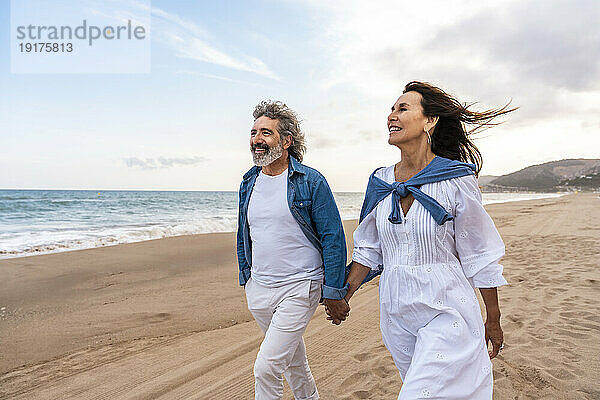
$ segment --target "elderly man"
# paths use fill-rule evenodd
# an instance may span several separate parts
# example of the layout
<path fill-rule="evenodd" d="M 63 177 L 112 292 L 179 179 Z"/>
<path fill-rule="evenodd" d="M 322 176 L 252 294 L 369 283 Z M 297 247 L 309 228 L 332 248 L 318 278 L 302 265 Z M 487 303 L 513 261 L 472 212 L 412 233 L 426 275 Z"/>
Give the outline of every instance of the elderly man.
<path fill-rule="evenodd" d="M 337 324 L 349 313 L 349 306 L 344 299 L 347 289 L 345 278 L 346 244 L 340 216 L 331 191 L 324 177 L 316 170 L 301 164 L 305 149 L 304 138 L 295 113 L 280 102 L 261 102 L 254 110 L 254 123 L 250 135 L 250 146 L 255 166 L 244 175 L 239 192 L 239 220 L 237 240 L 240 285 L 244 285 L 249 309 L 265 335 L 254 365 L 255 399 L 282 399 L 284 375 L 297 399 L 318 399 L 319 395 L 308 364 L 303 334 L 321 298 Z"/>

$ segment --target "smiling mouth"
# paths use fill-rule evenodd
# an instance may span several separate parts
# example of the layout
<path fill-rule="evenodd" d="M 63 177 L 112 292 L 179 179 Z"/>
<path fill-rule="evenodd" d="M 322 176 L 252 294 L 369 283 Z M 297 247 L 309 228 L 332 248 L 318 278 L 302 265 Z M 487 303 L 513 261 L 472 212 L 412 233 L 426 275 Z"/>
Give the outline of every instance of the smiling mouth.
<path fill-rule="evenodd" d="M 389 129 L 390 134 L 396 133 L 402 131 L 402 128 L 394 126 L 391 126 Z"/>
<path fill-rule="evenodd" d="M 269 148 L 267 146 L 261 145 L 256 145 L 252 147 L 252 149 L 253 153 L 257 153 L 261 154 L 267 152 Z"/>

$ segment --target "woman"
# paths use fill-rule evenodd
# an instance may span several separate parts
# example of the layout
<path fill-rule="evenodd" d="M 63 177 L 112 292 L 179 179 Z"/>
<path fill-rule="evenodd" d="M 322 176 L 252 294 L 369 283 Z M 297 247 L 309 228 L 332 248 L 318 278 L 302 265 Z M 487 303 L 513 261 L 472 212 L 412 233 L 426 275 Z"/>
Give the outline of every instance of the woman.
<path fill-rule="evenodd" d="M 353 262 L 348 278 L 349 289 L 345 299 L 349 300 L 362 283 L 382 272 L 379 283 L 380 305 L 380 326 L 384 343 L 392 355 L 404 383 L 397 399 L 491 399 L 493 379 L 490 359 L 497 355 L 503 341 L 496 287 L 506 284 L 499 261 L 504 254 L 504 245 L 491 219 L 483 207 L 476 177 L 481 167 L 481 154 L 468 137 L 474 131 L 495 125 L 493 118 L 515 110 L 505 107 L 478 113 L 470 110 L 442 90 L 427 83 L 410 82 L 388 115 L 389 143 L 401 149 L 401 161 L 389 167 L 377 169 L 371 176 L 361 214 L 361 221 L 354 234 Z M 486 306 L 487 318 L 484 326 L 474 288 L 478 287 Z M 346 315 L 336 315 L 329 310 L 334 323 L 344 319 Z M 476 127 L 467 133 L 464 124 L 471 124 Z M 487 345 L 490 340 L 493 347 L 488 354 Z"/>

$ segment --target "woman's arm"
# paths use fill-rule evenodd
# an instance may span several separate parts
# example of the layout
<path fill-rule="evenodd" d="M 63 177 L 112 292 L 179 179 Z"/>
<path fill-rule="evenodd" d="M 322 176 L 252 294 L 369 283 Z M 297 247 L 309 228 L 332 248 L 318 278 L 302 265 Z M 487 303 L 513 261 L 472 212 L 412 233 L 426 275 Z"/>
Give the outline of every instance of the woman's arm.
<path fill-rule="evenodd" d="M 360 286 L 368 274 L 371 270 L 371 268 L 355 261 L 353 261 L 352 266 L 347 279 L 348 291 L 345 298 L 348 302 L 354 293 Z"/>
<path fill-rule="evenodd" d="M 503 332 L 500 323 L 500 317 L 501 315 L 498 300 L 497 288 L 481 288 L 479 289 L 486 307 L 485 337 L 486 345 L 491 341 L 492 345 L 492 349 L 489 353 L 490 359 L 494 358 L 498 354 L 503 343 Z"/>
<path fill-rule="evenodd" d="M 492 349 L 489 353 L 490 358 L 494 358 L 498 353 L 503 342 L 503 335 L 500 323 L 500 311 L 498 303 L 497 287 L 508 284 L 502 275 L 503 267 L 498 263 L 505 252 L 504 244 L 497 230 L 493 221 L 487 213 L 482 203 L 482 196 L 474 176 L 467 176 L 451 180 L 456 187 L 455 202 L 456 206 L 454 222 L 456 250 L 465 275 L 473 287 L 479 288 L 486 307 L 485 338 L 487 343 L 492 342 Z"/>
<path fill-rule="evenodd" d="M 327 319 L 338 325 L 345 320 L 349 312 L 349 306 L 348 301 L 364 280 L 372 269 L 372 268 L 366 265 L 376 266 L 373 269 L 378 270 L 383 261 L 376 222 L 377 209 L 375 208 L 364 217 L 353 233 L 354 245 L 352 256 L 352 264 L 343 289 L 347 290 L 344 297 L 344 302 L 347 307 L 347 312 L 343 312 L 342 307 L 326 307 Z"/>
<path fill-rule="evenodd" d="M 352 266 L 347 279 L 348 290 L 344 299 L 349 308 L 348 301 L 359 287 L 371 269 L 353 260 Z M 346 319 L 347 314 L 346 312 L 342 312 L 326 305 L 325 309 L 328 316 L 327 320 L 331 320 L 333 324 L 338 325 Z"/>

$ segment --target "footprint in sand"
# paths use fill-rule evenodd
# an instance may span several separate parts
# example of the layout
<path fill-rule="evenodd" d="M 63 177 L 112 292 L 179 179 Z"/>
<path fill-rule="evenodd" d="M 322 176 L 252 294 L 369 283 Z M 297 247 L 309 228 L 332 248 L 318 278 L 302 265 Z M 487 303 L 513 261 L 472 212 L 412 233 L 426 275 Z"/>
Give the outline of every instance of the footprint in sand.
<path fill-rule="evenodd" d="M 577 378 L 576 375 L 575 375 L 564 368 L 546 368 L 544 371 L 556 379 L 561 380 L 572 380 Z"/>
<path fill-rule="evenodd" d="M 590 336 L 589 333 L 585 332 L 576 332 L 575 329 L 577 328 L 572 328 L 571 330 L 558 328 L 555 328 L 554 331 L 557 335 L 561 336 L 565 336 L 573 338 L 582 339 L 588 338 Z"/>
<path fill-rule="evenodd" d="M 521 366 L 517 366 L 519 377 L 529 384 L 531 384 L 538 389 L 543 389 L 551 385 L 548 380 L 544 378 L 540 370 L 534 367 L 523 365 L 519 365 Z"/>
<path fill-rule="evenodd" d="M 358 399 L 369 399 L 370 397 L 370 392 L 362 390 L 358 390 L 358 391 L 353 392 L 353 398 Z"/>
<path fill-rule="evenodd" d="M 353 358 L 359 361 L 365 361 L 373 358 L 375 355 L 371 353 L 367 352 L 363 353 L 361 353 L 353 355 Z"/>
<path fill-rule="evenodd" d="M 520 328 L 525 324 L 517 317 L 509 316 L 506 318 L 516 326 L 514 327 Z"/>
<path fill-rule="evenodd" d="M 340 387 L 341 388 L 347 388 L 352 385 L 354 385 L 361 382 L 366 378 L 369 376 L 369 372 L 357 372 L 352 374 L 341 382 Z"/>
<path fill-rule="evenodd" d="M 384 366 L 380 366 L 375 368 L 371 370 L 371 372 L 381 378 L 386 378 L 392 375 L 394 375 L 395 371 L 390 368 Z"/>
<path fill-rule="evenodd" d="M 600 399 L 600 390 L 594 387 L 587 387 L 576 390 L 579 392 L 585 393 L 586 394 L 588 399 Z"/>
<path fill-rule="evenodd" d="M 172 318 L 170 313 L 160 312 L 162 313 L 157 313 L 149 314 L 142 316 L 141 319 L 146 321 L 149 323 L 158 323 L 166 321 Z"/>

